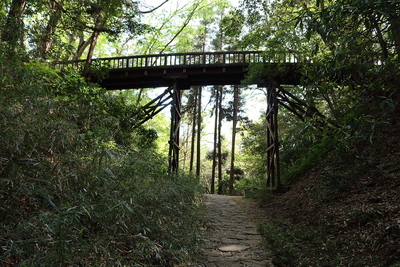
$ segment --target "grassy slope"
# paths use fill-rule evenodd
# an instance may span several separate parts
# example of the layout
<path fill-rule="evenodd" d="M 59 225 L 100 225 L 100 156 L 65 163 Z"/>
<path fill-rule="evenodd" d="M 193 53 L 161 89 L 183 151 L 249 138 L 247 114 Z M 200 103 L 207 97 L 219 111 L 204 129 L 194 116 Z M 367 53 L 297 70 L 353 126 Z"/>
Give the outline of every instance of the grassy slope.
<path fill-rule="evenodd" d="M 274 196 L 261 206 L 251 210 L 258 222 L 263 221 L 261 229 L 275 256 L 274 261 L 277 266 L 400 266 L 400 196 L 399 192 L 400 180 L 400 121 L 398 110 L 388 116 L 383 123 L 377 125 L 372 139 L 358 144 L 356 156 L 339 161 L 335 161 L 336 157 L 329 156 L 308 173 L 302 180 L 293 185 L 290 191 L 280 196 Z"/>

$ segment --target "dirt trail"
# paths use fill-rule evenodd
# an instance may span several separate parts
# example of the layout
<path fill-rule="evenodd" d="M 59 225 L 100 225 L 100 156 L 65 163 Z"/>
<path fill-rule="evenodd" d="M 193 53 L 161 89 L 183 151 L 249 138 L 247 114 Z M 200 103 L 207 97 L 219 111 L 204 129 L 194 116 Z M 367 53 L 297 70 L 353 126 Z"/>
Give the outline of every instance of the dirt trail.
<path fill-rule="evenodd" d="M 265 249 L 262 238 L 259 234 L 255 225 L 247 214 L 228 196 L 205 194 L 203 197 L 204 211 L 204 215 L 209 224 L 210 228 L 204 232 L 204 243 L 202 250 L 204 257 L 204 261 L 195 266 L 216 267 L 222 267 L 226 266 L 233 267 L 243 267 L 252 266 L 250 267 L 272 266 L 270 256 Z"/>

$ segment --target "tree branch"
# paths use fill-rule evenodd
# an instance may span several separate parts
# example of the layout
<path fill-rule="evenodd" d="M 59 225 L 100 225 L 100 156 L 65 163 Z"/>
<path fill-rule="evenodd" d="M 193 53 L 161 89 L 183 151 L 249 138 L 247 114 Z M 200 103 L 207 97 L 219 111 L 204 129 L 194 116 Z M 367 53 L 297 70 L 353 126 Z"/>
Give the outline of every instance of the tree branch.
<path fill-rule="evenodd" d="M 161 55 L 167 47 L 178 37 L 180 33 L 184 30 L 191 20 L 194 14 L 198 8 L 200 4 L 199 1 L 194 7 L 193 9 L 189 15 L 180 29 L 173 37 L 164 47 L 160 52 Z"/>
<path fill-rule="evenodd" d="M 138 11 L 138 14 L 146 14 L 154 12 L 156 10 L 162 6 L 170 0 L 166 0 L 158 6 L 150 10 L 146 11 Z"/>

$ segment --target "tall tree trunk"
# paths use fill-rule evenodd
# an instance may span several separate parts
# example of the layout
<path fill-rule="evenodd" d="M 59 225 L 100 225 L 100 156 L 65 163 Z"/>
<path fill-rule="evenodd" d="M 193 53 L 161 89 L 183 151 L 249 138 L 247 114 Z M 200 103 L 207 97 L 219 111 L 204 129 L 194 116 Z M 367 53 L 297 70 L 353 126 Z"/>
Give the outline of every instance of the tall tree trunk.
<path fill-rule="evenodd" d="M 86 62 L 85 66 L 83 70 L 83 74 L 86 75 L 88 74 L 90 66 L 91 65 L 95 47 L 96 47 L 98 41 L 99 35 L 100 37 L 101 27 L 102 29 L 104 25 L 104 21 L 101 14 L 99 13 L 97 16 L 95 25 L 96 25 L 90 38 L 90 44 L 86 60 Z"/>
<path fill-rule="evenodd" d="M 200 158 L 201 154 L 201 135 L 202 125 L 201 127 L 202 119 L 202 102 L 202 87 L 199 87 L 198 92 L 198 97 L 197 120 L 197 141 L 196 160 L 196 176 L 199 177 L 200 177 L 201 164 Z"/>
<path fill-rule="evenodd" d="M 199 87 L 195 87 L 193 88 L 194 98 L 193 109 L 192 118 L 192 122 L 191 141 L 190 158 L 190 162 L 189 171 L 191 173 L 193 172 L 195 148 L 196 128 L 197 108 L 198 88 Z"/>
<path fill-rule="evenodd" d="M 215 105 L 214 116 L 215 114 L 214 129 L 213 148 L 212 164 L 212 168 L 211 187 L 211 194 L 214 194 L 215 190 L 215 176 L 217 160 L 217 155 L 218 139 L 218 119 L 219 111 L 218 113 L 219 101 L 219 88 L 215 88 L 216 95 L 215 98 Z"/>
<path fill-rule="evenodd" d="M 179 161 L 180 167 L 184 170 L 188 169 L 186 164 L 187 160 L 190 156 L 191 155 L 188 155 L 189 151 L 188 147 L 190 135 L 189 134 L 189 129 L 188 127 L 188 132 L 182 134 L 182 137 L 180 137 L 180 151 L 179 149 L 180 163 Z"/>
<path fill-rule="evenodd" d="M 397 53 L 398 61 L 400 61 L 400 24 L 399 20 L 400 20 L 398 16 L 394 16 L 394 18 L 390 20 L 390 30 L 391 28 L 394 43 L 396 52 Z"/>
<path fill-rule="evenodd" d="M 45 59 L 48 55 L 50 51 L 53 42 L 54 36 L 55 31 L 58 24 L 61 19 L 62 13 L 61 7 L 59 5 L 55 0 L 51 0 L 49 4 L 50 11 L 50 15 L 48 23 L 44 30 L 42 34 L 42 38 L 39 45 L 39 57 Z"/>
<path fill-rule="evenodd" d="M 230 169 L 229 190 L 229 194 L 232 195 L 233 193 L 234 180 L 235 170 L 235 153 L 237 125 L 238 118 L 239 100 L 239 90 L 240 90 L 238 86 L 234 86 L 234 97 L 233 110 L 232 131 L 232 137 L 231 144 L 232 142 L 231 151 L 231 158 Z"/>
<path fill-rule="evenodd" d="M 220 92 L 219 91 L 218 112 L 218 143 L 217 141 L 218 155 L 218 194 L 223 194 L 222 179 L 222 166 L 223 162 L 222 155 L 222 134 L 221 134 L 223 115 L 222 103 L 223 95 L 223 87 L 219 85 L 218 89 Z"/>
<path fill-rule="evenodd" d="M 1 40 L 8 43 L 15 48 L 17 48 L 17 44 L 23 48 L 24 32 L 24 26 L 22 18 L 26 8 L 26 0 L 13 0 L 11 4 L 10 8 L 3 31 L 1 34 Z"/>
<path fill-rule="evenodd" d="M 93 36 L 90 36 L 85 42 L 83 32 L 81 32 L 79 38 L 80 39 L 78 47 L 74 56 L 73 55 L 73 60 L 79 60 L 86 49 L 92 41 Z"/>
<path fill-rule="evenodd" d="M 94 55 L 94 50 L 98 40 L 100 33 L 96 31 L 92 34 L 89 48 L 86 60 L 86 62 L 88 65 L 92 63 L 93 53 Z"/>
<path fill-rule="evenodd" d="M 104 25 L 104 21 L 101 14 L 98 14 L 96 21 L 96 26 L 92 34 L 91 39 L 89 50 L 87 56 L 86 62 L 88 65 L 92 63 L 93 53 L 94 55 L 94 50 L 99 38 L 101 30 L 100 30 Z"/>

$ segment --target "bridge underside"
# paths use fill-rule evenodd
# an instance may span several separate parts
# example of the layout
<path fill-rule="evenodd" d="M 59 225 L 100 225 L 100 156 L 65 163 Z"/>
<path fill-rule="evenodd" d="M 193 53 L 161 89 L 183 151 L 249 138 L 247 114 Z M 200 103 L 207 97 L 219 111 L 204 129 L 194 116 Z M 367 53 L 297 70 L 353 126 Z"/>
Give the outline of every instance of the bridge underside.
<path fill-rule="evenodd" d="M 277 125 L 278 99 L 289 102 L 284 106 L 294 111 L 305 112 L 306 106 L 293 95 L 277 88 L 281 85 L 299 85 L 301 78 L 300 64 L 296 63 L 296 57 L 290 53 L 265 54 L 264 51 L 227 51 L 225 52 L 201 52 L 147 55 L 95 59 L 89 63 L 96 67 L 92 68 L 83 60 L 56 63 L 55 68 L 62 70 L 66 67 L 81 71 L 88 79 L 99 84 L 108 90 L 116 90 L 146 88 L 168 87 L 161 95 L 143 107 L 145 115 L 141 123 L 149 119 L 171 104 L 171 125 L 170 134 L 169 169 L 171 173 L 178 171 L 179 157 L 179 133 L 181 117 L 181 104 L 182 90 L 188 89 L 192 86 L 223 85 L 240 85 L 246 77 L 246 84 L 255 84 L 262 87 L 266 87 L 268 91 L 268 99 L 266 105 L 267 137 L 267 184 L 271 187 L 280 187 L 279 172 L 279 147 Z M 100 80 L 94 73 L 101 72 L 103 66 L 109 69 L 107 75 Z M 256 73 L 248 73 L 248 68 L 251 63 L 255 67 Z M 247 75 L 254 76 L 255 80 L 248 79 Z"/>
<path fill-rule="evenodd" d="M 110 70 L 106 77 L 99 82 L 101 86 L 109 90 L 131 89 L 144 88 L 169 87 L 174 86 L 178 82 L 180 90 L 188 89 L 192 86 L 223 85 L 240 85 L 248 72 L 247 70 L 248 64 L 214 64 L 211 66 L 207 65 L 201 66 L 193 66 L 165 67 L 114 69 Z M 267 67 L 273 71 L 262 80 L 268 80 L 276 82 L 278 84 L 299 84 L 300 80 L 297 69 L 298 66 L 294 63 L 277 64 L 273 63 L 269 63 Z M 254 81 L 254 84 L 263 84 L 263 82 Z"/>
<path fill-rule="evenodd" d="M 111 69 L 103 79 L 99 80 L 92 77 L 91 80 L 98 83 L 108 90 L 116 90 L 146 88 L 168 87 L 164 93 L 152 101 L 148 104 L 144 106 L 144 110 L 147 115 L 143 122 L 149 119 L 171 103 L 171 120 L 169 158 L 169 171 L 172 173 L 178 171 L 179 159 L 179 132 L 181 120 L 181 90 L 190 89 L 191 86 L 224 85 L 240 85 L 248 73 L 248 63 L 215 64 L 195 65 L 161 66 L 153 66 Z M 295 85 L 300 84 L 301 75 L 297 63 L 267 63 L 263 62 L 261 66 L 260 71 L 263 75 L 256 75 L 261 80 L 247 81 L 247 83 L 256 85 L 268 88 L 268 99 L 266 104 L 267 138 L 268 147 L 267 150 L 267 185 L 275 188 L 280 186 L 279 153 L 279 148 L 277 118 L 278 106 L 276 86 L 284 84 Z"/>

